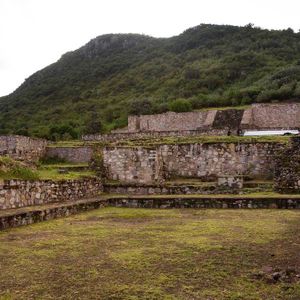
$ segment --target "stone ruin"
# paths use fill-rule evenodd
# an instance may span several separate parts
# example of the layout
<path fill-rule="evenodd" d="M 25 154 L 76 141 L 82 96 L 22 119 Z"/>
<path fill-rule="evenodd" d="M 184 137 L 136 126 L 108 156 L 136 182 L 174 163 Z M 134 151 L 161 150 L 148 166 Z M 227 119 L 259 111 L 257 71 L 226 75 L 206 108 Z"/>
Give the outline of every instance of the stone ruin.
<path fill-rule="evenodd" d="M 292 103 L 288 104 L 253 104 L 249 109 L 234 109 L 214 110 L 200 111 L 181 113 L 169 112 L 162 114 L 152 115 L 130 116 L 128 118 L 128 126 L 126 132 L 132 133 L 137 132 L 149 132 L 153 131 L 157 132 L 172 131 L 189 131 L 205 129 L 226 129 L 231 130 L 246 129 L 250 128 L 255 129 L 287 129 L 300 128 L 300 103 Z"/>
<path fill-rule="evenodd" d="M 36 161 L 43 156 L 44 156 L 48 142 L 43 139 L 38 139 L 25 136 L 15 135 L 5 135 L 0 137 L 0 155 L 8 156 L 14 159 L 19 160 L 26 162 L 31 163 Z"/>
<path fill-rule="evenodd" d="M 300 103 L 288 103 L 286 104 L 254 104 L 250 107 L 246 109 L 205 110 L 181 113 L 169 112 L 161 114 L 151 115 L 128 116 L 128 127 L 115 130 L 107 135 L 96 134 L 82 136 L 83 140 L 116 141 L 122 139 L 132 138 L 135 139 L 151 137 L 157 138 L 167 136 L 190 136 L 213 135 L 237 135 L 244 130 L 254 129 L 258 130 L 287 129 L 300 129 Z"/>
<path fill-rule="evenodd" d="M 275 179 L 274 177 L 275 185 L 275 190 L 284 193 L 300 193 L 300 137 L 293 137 L 290 147 L 287 148 L 280 152 L 276 160 L 275 171 Z"/>

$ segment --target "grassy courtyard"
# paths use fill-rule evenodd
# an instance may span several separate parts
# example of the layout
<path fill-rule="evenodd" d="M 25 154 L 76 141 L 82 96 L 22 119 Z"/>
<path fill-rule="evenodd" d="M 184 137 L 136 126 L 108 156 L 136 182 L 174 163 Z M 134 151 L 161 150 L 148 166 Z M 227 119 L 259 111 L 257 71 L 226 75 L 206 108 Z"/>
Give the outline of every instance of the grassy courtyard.
<path fill-rule="evenodd" d="M 66 218 L 0 232 L 0 299 L 173 299 L 253 299 L 300 299 L 300 283 L 297 276 L 275 281 L 270 280 L 268 272 L 275 272 L 291 268 L 298 272 L 300 267 L 300 213 L 295 210 L 204 210 L 182 209 L 165 210 L 106 208 Z"/>

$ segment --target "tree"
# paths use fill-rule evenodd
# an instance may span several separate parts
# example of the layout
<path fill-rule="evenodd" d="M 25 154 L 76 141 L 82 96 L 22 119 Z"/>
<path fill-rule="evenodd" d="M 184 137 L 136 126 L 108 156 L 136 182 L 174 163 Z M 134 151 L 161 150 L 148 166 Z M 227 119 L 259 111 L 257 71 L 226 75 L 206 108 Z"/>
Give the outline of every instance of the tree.
<path fill-rule="evenodd" d="M 153 111 L 152 104 L 148 99 L 139 99 L 132 101 L 131 105 L 130 103 L 129 114 L 136 115 L 141 115 L 152 114 Z"/>
<path fill-rule="evenodd" d="M 91 134 L 102 133 L 103 129 L 103 125 L 97 113 L 93 113 L 90 117 L 86 124 L 84 132 L 86 134 Z"/>

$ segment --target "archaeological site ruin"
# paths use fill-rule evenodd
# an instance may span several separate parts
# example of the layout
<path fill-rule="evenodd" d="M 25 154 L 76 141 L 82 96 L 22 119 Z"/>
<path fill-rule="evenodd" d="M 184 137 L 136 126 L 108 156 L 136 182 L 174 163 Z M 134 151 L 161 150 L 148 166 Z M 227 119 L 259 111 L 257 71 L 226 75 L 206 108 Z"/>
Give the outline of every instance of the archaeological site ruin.
<path fill-rule="evenodd" d="M 0 190 L 0 228 L 19 226 L 70 214 L 83 210 L 110 205 L 126 207 L 147 207 L 246 208 L 300 208 L 300 174 L 299 137 L 245 137 L 237 135 L 245 129 L 300 129 L 300 103 L 289 104 L 255 104 L 245 109 L 208 110 L 182 113 L 169 112 L 157 115 L 129 116 L 127 128 L 113 131 L 111 134 L 82 136 L 82 141 L 75 141 L 71 143 L 57 143 L 21 136 L 0 136 L 0 151 L 1 155 L 38 170 L 41 161 L 54 161 L 57 165 L 55 170 L 63 179 L 41 178 L 27 180 L 14 176 L 2 179 Z M 86 175 L 68 179 L 69 172 L 91 172 Z M 46 205 L 43 210 L 34 207 Z M 22 208 L 30 209 L 25 212 Z"/>

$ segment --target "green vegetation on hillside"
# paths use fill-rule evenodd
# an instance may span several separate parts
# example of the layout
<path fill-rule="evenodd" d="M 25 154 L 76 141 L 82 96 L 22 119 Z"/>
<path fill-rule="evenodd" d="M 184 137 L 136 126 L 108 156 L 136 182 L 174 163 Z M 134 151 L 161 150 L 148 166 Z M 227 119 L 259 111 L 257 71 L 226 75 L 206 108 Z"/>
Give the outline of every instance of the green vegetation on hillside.
<path fill-rule="evenodd" d="M 128 113 L 140 114 L 159 113 L 169 110 L 182 111 L 207 107 L 245 105 L 255 102 L 283 101 L 287 100 L 300 101 L 300 33 L 295 33 L 290 29 L 280 31 L 272 30 L 263 30 L 250 25 L 243 27 L 203 24 L 187 30 L 178 36 L 170 38 L 160 39 L 134 34 L 103 35 L 92 40 L 86 45 L 75 51 L 67 53 L 57 62 L 30 76 L 13 94 L 0 98 L 0 133 L 11 133 L 26 134 L 53 139 L 76 139 L 83 133 L 92 133 L 98 131 L 105 131 L 126 125 Z"/>

